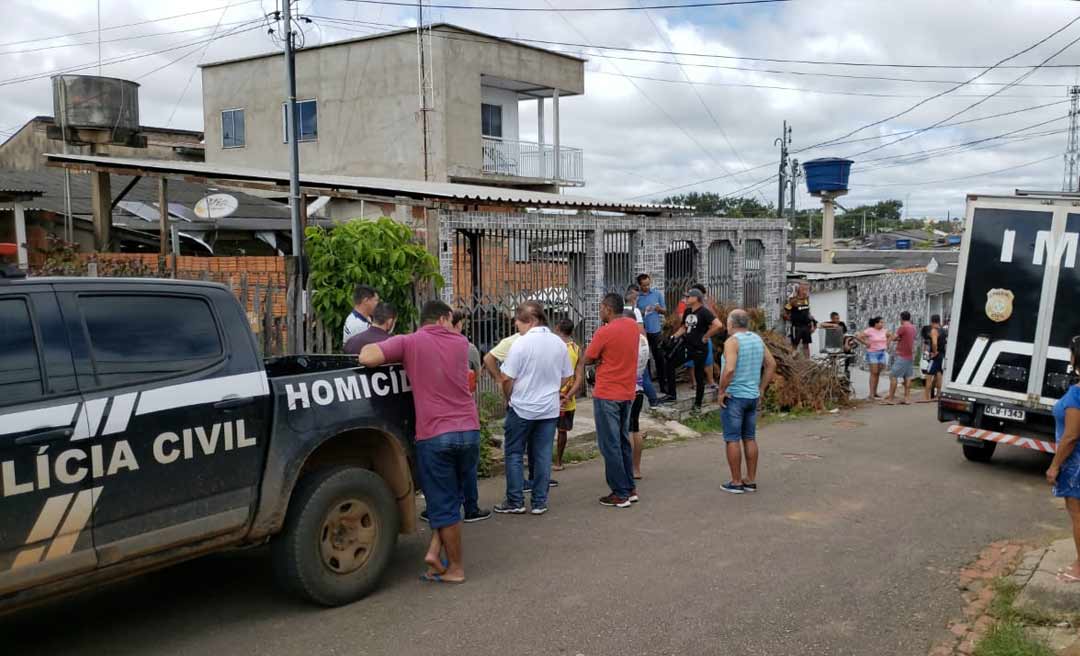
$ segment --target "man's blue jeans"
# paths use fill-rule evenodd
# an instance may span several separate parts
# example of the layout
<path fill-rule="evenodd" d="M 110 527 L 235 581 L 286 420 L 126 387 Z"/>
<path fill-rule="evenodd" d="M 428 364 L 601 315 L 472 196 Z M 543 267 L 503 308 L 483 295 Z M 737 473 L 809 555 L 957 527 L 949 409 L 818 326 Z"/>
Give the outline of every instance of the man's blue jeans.
<path fill-rule="evenodd" d="M 462 521 L 461 506 L 465 481 L 471 477 L 475 481 L 479 459 L 480 434 L 478 430 L 444 433 L 434 437 L 416 441 L 416 450 L 420 483 L 425 496 L 430 525 L 434 529 L 451 526 Z"/>
<path fill-rule="evenodd" d="M 551 469 L 553 442 L 556 430 L 557 418 L 537 420 L 526 420 L 517 415 L 513 408 L 509 408 L 504 423 L 504 445 L 506 480 L 506 502 L 513 508 L 524 506 L 524 480 L 523 459 L 527 449 L 532 473 L 532 507 L 537 508 L 547 506 L 548 490 Z"/>
<path fill-rule="evenodd" d="M 614 401 L 594 398 L 594 415 L 597 432 L 598 447 L 605 462 L 605 471 L 607 483 L 613 494 L 624 499 L 629 497 L 634 486 L 633 477 L 632 447 L 629 437 L 629 426 L 632 401 Z"/>

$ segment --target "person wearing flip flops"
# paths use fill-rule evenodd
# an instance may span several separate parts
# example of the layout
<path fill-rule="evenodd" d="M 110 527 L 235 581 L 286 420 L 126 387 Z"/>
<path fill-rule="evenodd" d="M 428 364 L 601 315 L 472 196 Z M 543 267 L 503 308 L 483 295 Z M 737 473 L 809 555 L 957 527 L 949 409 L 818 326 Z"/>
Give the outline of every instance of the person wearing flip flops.
<path fill-rule="evenodd" d="M 1077 552 L 1077 560 L 1066 568 L 1058 572 L 1058 580 L 1067 583 L 1080 583 L 1080 449 L 1076 449 L 1080 434 L 1080 385 L 1072 385 L 1054 406 L 1056 451 L 1051 464 L 1046 473 L 1047 480 L 1052 486 L 1053 496 L 1064 498 L 1067 511 L 1071 519 L 1073 536 Z M 1072 338 L 1069 347 L 1073 371 L 1080 365 L 1080 334 Z"/>
<path fill-rule="evenodd" d="M 389 363 L 402 363 L 411 384 L 415 416 L 416 454 L 420 484 L 426 500 L 432 534 L 425 560 L 428 567 L 420 580 L 441 583 L 463 583 L 465 579 L 461 534 L 463 490 L 467 480 L 475 480 L 479 460 L 480 426 L 477 408 L 469 388 L 468 340 L 453 329 L 452 308 L 440 301 L 428 301 L 421 309 L 421 327 L 415 332 L 365 346 L 359 354 L 360 365 L 374 367 Z"/>

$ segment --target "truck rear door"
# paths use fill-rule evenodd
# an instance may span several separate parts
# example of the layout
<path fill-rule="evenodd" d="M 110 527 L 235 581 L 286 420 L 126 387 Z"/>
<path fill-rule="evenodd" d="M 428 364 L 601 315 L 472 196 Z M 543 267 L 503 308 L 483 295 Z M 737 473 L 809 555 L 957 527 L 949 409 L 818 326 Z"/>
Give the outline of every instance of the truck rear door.
<path fill-rule="evenodd" d="M 93 508 L 100 492 L 87 475 L 88 452 L 77 441 L 85 436 L 86 416 L 76 384 L 72 357 L 52 286 L 26 284 L 0 289 L 0 481 L 0 595 L 95 568 L 97 562 L 90 531 Z"/>
<path fill-rule="evenodd" d="M 79 382 L 89 405 L 103 408 L 104 418 L 87 441 L 101 451 L 94 474 L 103 490 L 95 511 L 94 538 L 101 566 L 243 529 L 252 514 L 265 453 L 268 414 L 263 403 L 269 398 L 266 378 L 235 300 L 215 301 L 216 296 L 228 296 L 225 290 L 148 283 L 144 288 L 66 288 L 58 294 L 66 316 L 78 319 L 72 337 Z"/>
<path fill-rule="evenodd" d="M 1066 202 L 1017 196 L 1013 198 L 969 198 L 967 213 L 967 235 L 960 257 L 957 285 L 959 290 L 949 328 L 948 388 L 1032 405 L 1041 402 L 1052 403 L 1067 386 L 1068 339 L 1080 332 L 1080 316 L 1074 311 L 1078 280 L 1075 268 L 1076 235 L 1080 233 L 1080 215 L 1069 214 Z"/>

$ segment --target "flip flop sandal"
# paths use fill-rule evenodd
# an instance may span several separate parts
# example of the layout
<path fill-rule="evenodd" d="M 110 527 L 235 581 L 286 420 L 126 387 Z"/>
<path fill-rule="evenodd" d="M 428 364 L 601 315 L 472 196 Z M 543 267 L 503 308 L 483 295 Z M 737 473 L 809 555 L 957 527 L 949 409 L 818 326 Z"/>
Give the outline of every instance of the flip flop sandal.
<path fill-rule="evenodd" d="M 1069 584 L 1076 583 L 1080 583 L 1080 576 L 1076 576 L 1069 573 L 1065 571 L 1060 571 L 1057 575 L 1058 581 Z"/>
<path fill-rule="evenodd" d="M 419 580 L 423 582 L 453 584 L 460 584 L 465 582 L 464 580 L 458 581 L 444 579 L 441 575 L 424 573 L 419 576 Z"/>

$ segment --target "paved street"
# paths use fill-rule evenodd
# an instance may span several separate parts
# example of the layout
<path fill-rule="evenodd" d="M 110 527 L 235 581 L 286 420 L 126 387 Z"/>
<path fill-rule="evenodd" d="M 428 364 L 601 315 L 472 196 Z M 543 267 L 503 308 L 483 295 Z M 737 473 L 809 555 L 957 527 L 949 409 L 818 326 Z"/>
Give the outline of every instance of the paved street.
<path fill-rule="evenodd" d="M 265 554 L 258 551 L 199 560 L 0 620 L 0 644 L 11 654 L 263 654 L 273 656 L 339 654 L 530 654 L 921 655 L 944 631 L 946 620 L 961 613 L 956 571 L 996 538 L 1041 538 L 1062 531 L 1066 521 L 1041 478 L 1046 461 L 1031 451 L 1001 447 L 990 467 L 969 463 L 935 420 L 933 405 L 873 407 L 821 419 L 771 425 L 760 432 L 762 460 L 759 493 L 734 497 L 718 490 L 727 473 L 718 436 L 646 451 L 641 503 L 628 511 L 600 507 L 595 499 L 605 492 L 599 460 L 562 471 L 547 516 L 504 516 L 465 528 L 468 584 L 444 587 L 417 581 L 426 535 L 404 539 L 381 590 L 365 601 L 341 609 L 319 610 L 295 601 L 274 588 Z M 498 501 L 501 485 L 489 480 L 480 489 L 486 506 Z"/>

